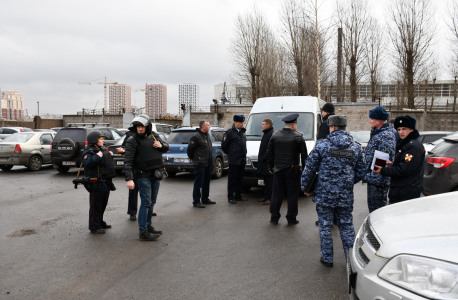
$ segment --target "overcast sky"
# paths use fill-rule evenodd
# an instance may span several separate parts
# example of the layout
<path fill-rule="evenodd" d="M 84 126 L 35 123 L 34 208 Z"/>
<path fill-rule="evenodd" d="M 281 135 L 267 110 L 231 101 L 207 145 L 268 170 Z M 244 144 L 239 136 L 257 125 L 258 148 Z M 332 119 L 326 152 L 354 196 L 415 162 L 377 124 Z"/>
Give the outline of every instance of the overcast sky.
<path fill-rule="evenodd" d="M 96 1 L 31 0 L 27 1 L 2 1 L 0 25 L 0 89 L 20 91 L 24 96 L 24 108 L 31 114 L 37 114 L 37 101 L 40 101 L 40 113 L 72 114 L 84 108 L 94 108 L 98 99 L 97 108 L 103 108 L 103 85 L 79 85 L 78 82 L 87 82 L 107 76 L 109 80 L 132 85 L 132 104 L 144 107 L 144 92 L 133 92 L 146 84 L 157 83 L 168 85 L 168 113 L 178 113 L 178 83 L 196 83 L 200 85 L 200 105 L 209 105 L 214 95 L 214 85 L 228 80 L 232 66 L 229 60 L 228 50 L 237 14 L 250 11 L 255 3 L 267 16 L 274 27 L 277 23 L 282 0 L 194 0 Z M 373 13 L 383 19 L 384 5 L 390 0 L 371 1 Z M 323 16 L 330 16 L 335 0 L 325 0 L 321 8 Z M 434 1 L 438 7 L 437 21 L 441 22 L 444 18 L 446 0 Z"/>

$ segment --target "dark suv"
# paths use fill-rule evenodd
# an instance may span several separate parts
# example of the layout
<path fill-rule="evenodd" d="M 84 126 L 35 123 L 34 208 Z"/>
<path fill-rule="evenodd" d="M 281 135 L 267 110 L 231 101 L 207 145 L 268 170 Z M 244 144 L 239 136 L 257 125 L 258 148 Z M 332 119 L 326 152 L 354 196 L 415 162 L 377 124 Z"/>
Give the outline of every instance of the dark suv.
<path fill-rule="evenodd" d="M 425 158 L 425 164 L 423 182 L 423 195 L 432 195 L 454 191 L 458 191 L 458 139 L 457 135 L 452 137 L 443 137 L 444 141 L 429 151 Z"/>
<path fill-rule="evenodd" d="M 109 146 L 115 144 L 121 137 L 123 135 L 114 128 L 108 127 L 65 127 L 58 131 L 52 143 L 52 150 L 51 155 L 53 166 L 58 172 L 63 173 L 67 172 L 72 167 L 79 167 L 81 163 L 81 157 L 85 147 L 87 146 L 87 135 L 94 130 L 100 130 L 105 136 L 104 146 Z"/>

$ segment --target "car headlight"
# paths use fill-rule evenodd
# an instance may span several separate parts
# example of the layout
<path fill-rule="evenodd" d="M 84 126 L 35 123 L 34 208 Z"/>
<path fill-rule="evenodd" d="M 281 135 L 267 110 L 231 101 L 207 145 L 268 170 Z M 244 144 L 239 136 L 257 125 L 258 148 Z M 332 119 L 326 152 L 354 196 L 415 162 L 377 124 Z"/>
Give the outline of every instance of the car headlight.
<path fill-rule="evenodd" d="M 251 165 L 252 163 L 251 159 L 248 157 L 246 157 L 246 165 Z"/>
<path fill-rule="evenodd" d="M 393 284 L 417 294 L 424 296 L 431 299 L 458 299 L 458 265 L 453 263 L 447 262 L 425 257 L 405 254 L 401 254 L 389 260 L 377 275 L 381 278 Z"/>

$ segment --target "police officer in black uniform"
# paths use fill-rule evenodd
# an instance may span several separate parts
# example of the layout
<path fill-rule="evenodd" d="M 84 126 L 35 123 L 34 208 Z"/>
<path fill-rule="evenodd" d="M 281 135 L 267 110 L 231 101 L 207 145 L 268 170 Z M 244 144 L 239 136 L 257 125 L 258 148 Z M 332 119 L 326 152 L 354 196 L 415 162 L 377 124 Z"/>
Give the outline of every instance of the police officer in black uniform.
<path fill-rule="evenodd" d="M 134 126 L 136 133 L 128 139 L 126 144 L 125 165 L 125 179 L 127 182 L 127 186 L 131 191 L 138 185 L 141 201 L 140 209 L 138 213 L 139 239 L 143 241 L 153 240 L 159 237 L 163 232 L 156 229 L 152 226 L 151 219 L 159 190 L 160 182 L 154 176 L 155 170 L 163 169 L 162 153 L 168 152 L 168 144 L 162 140 L 157 133 L 152 131 L 152 125 L 148 116 L 141 115 L 133 118 L 132 125 Z"/>
<path fill-rule="evenodd" d="M 105 234 L 105 229 L 112 228 L 103 219 L 103 215 L 107 205 L 110 192 L 115 190 L 112 180 L 116 174 L 113 164 L 112 152 L 103 147 L 104 136 L 100 131 L 94 130 L 88 134 L 87 139 L 88 145 L 85 149 L 82 156 L 82 160 L 84 168 L 84 172 L 85 178 L 91 179 L 96 178 L 96 182 L 85 184 L 85 188 L 89 191 L 90 208 L 89 213 L 89 229 L 91 233 L 100 234 Z"/>
<path fill-rule="evenodd" d="M 307 156 L 307 149 L 302 134 L 296 131 L 297 127 L 297 119 L 300 114 L 291 114 L 282 119 L 285 124 L 285 128 L 274 132 L 269 142 L 267 152 L 267 162 L 271 172 L 273 173 L 273 184 L 272 197 L 270 206 L 271 218 L 270 223 L 277 225 L 280 217 L 280 210 L 285 192 L 287 193 L 288 209 L 286 217 L 289 225 L 294 225 L 300 222 L 296 219 L 298 212 L 298 199 L 300 188 L 300 184 L 301 172 L 299 162 L 301 161 L 304 167 Z"/>
<path fill-rule="evenodd" d="M 395 119 L 394 126 L 397 130 L 401 138 L 397 142 L 394 162 L 388 162 L 386 167 L 375 166 L 375 173 L 391 177 L 389 194 L 388 195 L 390 204 L 401 202 L 407 200 L 418 198 L 421 196 L 424 170 L 425 150 L 423 144 L 418 140 L 419 132 L 415 129 L 416 125 L 416 119 L 408 115 L 404 116 L 400 116 Z"/>
<path fill-rule="evenodd" d="M 227 130 L 224 135 L 221 145 L 222 151 L 228 155 L 229 164 L 228 187 L 228 202 L 232 204 L 237 204 L 237 201 L 248 201 L 248 199 L 242 197 L 241 193 L 246 162 L 246 156 L 247 152 L 246 145 L 246 139 L 245 128 L 243 128 L 243 123 L 245 120 L 245 115 L 234 115 L 233 119 L 234 123 L 231 129 Z"/>

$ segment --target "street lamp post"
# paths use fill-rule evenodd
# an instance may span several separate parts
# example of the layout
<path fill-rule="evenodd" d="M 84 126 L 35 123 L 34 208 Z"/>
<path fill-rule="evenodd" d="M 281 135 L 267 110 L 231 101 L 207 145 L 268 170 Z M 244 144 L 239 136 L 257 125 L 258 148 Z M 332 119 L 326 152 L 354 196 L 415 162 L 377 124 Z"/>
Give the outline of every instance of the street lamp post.
<path fill-rule="evenodd" d="M 40 115 L 39 110 L 39 101 L 37 101 L 38 113 L 37 115 L 39 116 Z"/>

